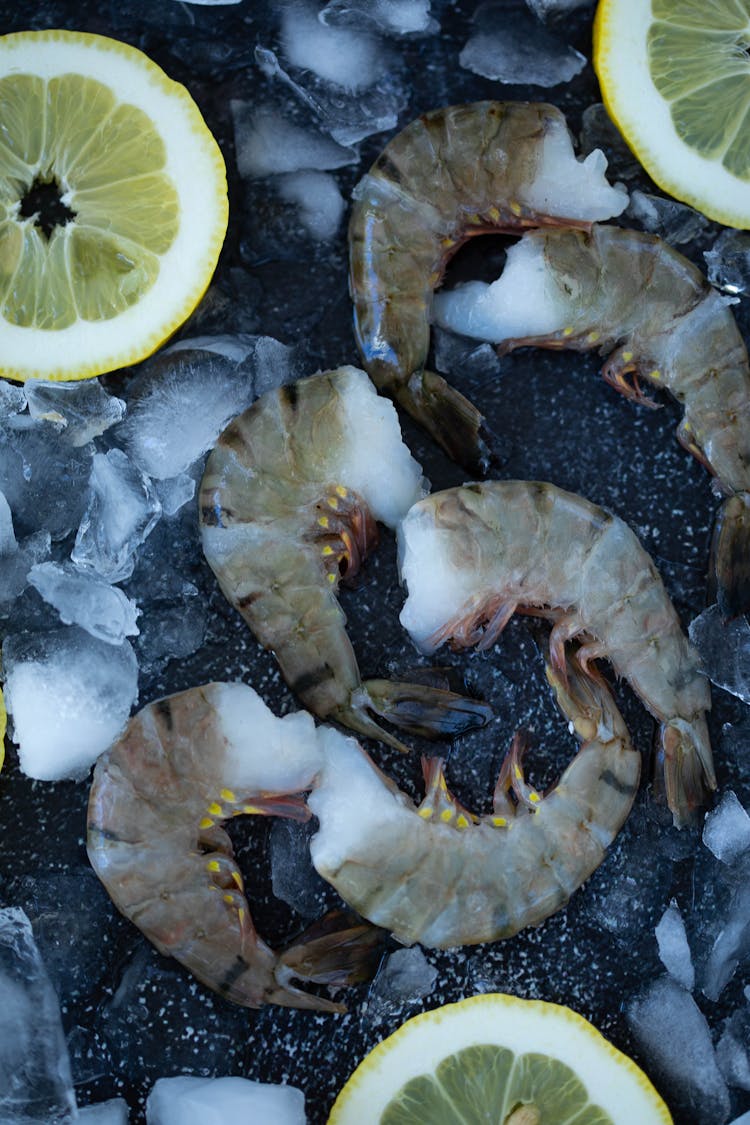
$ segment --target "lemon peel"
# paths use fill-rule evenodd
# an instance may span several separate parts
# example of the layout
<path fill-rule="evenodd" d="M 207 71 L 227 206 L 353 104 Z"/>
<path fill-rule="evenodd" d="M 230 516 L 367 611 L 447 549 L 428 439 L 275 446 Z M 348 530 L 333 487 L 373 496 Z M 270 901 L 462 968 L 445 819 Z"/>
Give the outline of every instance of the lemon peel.
<path fill-rule="evenodd" d="M 198 303 L 210 282 L 224 239 L 228 218 L 226 171 L 223 157 L 189 92 L 140 51 L 124 43 L 89 33 L 54 30 L 0 36 L 0 375 L 14 379 L 84 379 L 140 361 L 171 336 Z M 56 194 L 54 220 L 46 220 L 33 206 L 43 192 Z"/>

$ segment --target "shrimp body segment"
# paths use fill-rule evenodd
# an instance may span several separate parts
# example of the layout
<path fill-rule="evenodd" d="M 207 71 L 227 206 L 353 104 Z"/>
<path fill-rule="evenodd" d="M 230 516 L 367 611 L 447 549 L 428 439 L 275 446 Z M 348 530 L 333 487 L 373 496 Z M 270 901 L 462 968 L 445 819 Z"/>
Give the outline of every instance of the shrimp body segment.
<path fill-rule="evenodd" d="M 343 1010 L 339 1004 L 303 991 L 293 983 L 295 978 L 342 985 L 366 978 L 378 943 L 373 928 L 332 921 L 314 928 L 283 952 L 275 952 L 259 936 L 253 924 L 241 874 L 234 859 L 231 841 L 221 822 L 236 815 L 279 815 L 305 820 L 310 814 L 297 793 L 309 787 L 322 761 L 312 717 L 302 712 L 277 720 L 251 688 L 244 685 L 212 683 L 150 704 L 134 717 L 114 746 L 97 761 L 89 802 L 87 847 L 90 861 L 118 908 L 165 954 L 175 957 L 206 985 L 240 1005 L 255 1008 L 267 1003 L 329 1011 Z"/>
<path fill-rule="evenodd" d="M 552 666 L 563 671 L 565 642 L 577 637 L 584 642 L 578 656 L 583 665 L 605 656 L 661 724 L 662 767 L 667 799 L 676 824 L 685 824 L 716 784 L 705 714 L 710 707 L 710 689 L 652 561 L 626 523 L 583 498 L 544 482 L 504 481 L 469 485 L 430 495 L 411 508 L 400 529 L 401 569 L 409 591 L 400 619 L 420 648 L 429 652 L 448 641 L 455 647 L 491 647 L 516 609 L 536 612 L 554 621 L 550 642 Z"/>
<path fill-rule="evenodd" d="M 449 258 L 468 237 L 491 231 L 519 233 L 528 228 L 560 224 L 584 225 L 619 214 L 628 203 L 624 189 L 611 187 L 603 176 L 607 161 L 598 149 L 582 161 L 576 160 L 563 113 L 548 104 L 486 102 L 440 108 L 418 118 L 392 139 L 355 190 L 349 230 L 350 254 L 350 286 L 354 307 L 355 332 L 365 367 L 379 388 L 386 391 L 427 428 L 453 459 L 474 471 L 486 471 L 491 455 L 481 417 L 476 408 L 435 373 L 425 370 L 429 346 L 432 296 Z"/>
<path fill-rule="evenodd" d="M 311 712 L 403 749 L 400 742 L 376 723 L 374 714 L 417 733 L 447 734 L 486 722 L 488 708 L 452 692 L 382 680 L 362 681 L 336 594 L 341 580 L 353 577 L 377 540 L 377 520 L 393 528 L 424 490 L 421 469 L 403 444 L 394 405 L 378 395 L 364 371 L 344 366 L 268 392 L 228 426 L 209 457 L 200 490 L 199 503 L 204 552 L 226 597 L 241 613 L 262 645 L 274 652 L 287 683 Z"/>
<path fill-rule="evenodd" d="M 418 807 L 362 754 L 355 756 L 345 747 L 329 746 L 326 766 L 308 803 L 320 820 L 320 830 L 310 843 L 314 866 L 359 913 L 394 933 L 400 941 L 442 948 L 508 938 L 527 926 L 536 925 L 563 906 L 603 860 L 607 848 L 629 814 L 639 784 L 640 756 L 633 749 L 624 723 L 606 688 L 582 674 L 574 659 L 567 663 L 565 678 L 547 669 L 561 708 L 582 741 L 582 747 L 550 792 L 543 796 L 524 781 L 521 746 L 518 736 L 503 764 L 495 791 L 493 812 L 479 817 L 462 808 L 447 790 L 440 758 L 423 760 L 427 793 Z"/>
<path fill-rule="evenodd" d="M 685 410 L 677 434 L 681 444 L 707 466 L 730 499 L 720 522 L 716 553 L 719 602 L 726 616 L 733 616 L 750 606 L 750 370 L 746 346 L 725 298 L 715 292 L 694 265 L 655 235 L 608 226 L 594 226 L 590 232 L 567 230 L 529 232 L 509 251 L 503 276 L 489 286 L 476 281 L 435 298 L 436 321 L 463 334 L 497 343 L 502 353 L 522 345 L 598 351 L 607 357 L 602 373 L 605 379 L 628 398 L 655 406 L 641 388 L 642 382 L 669 391 Z"/>

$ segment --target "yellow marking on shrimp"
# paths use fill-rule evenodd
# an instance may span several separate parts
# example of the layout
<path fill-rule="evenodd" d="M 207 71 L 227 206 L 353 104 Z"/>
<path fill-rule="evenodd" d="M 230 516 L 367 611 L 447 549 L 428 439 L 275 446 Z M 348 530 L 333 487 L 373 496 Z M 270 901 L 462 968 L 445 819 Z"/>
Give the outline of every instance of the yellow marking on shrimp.
<path fill-rule="evenodd" d="M 454 812 L 450 809 L 444 809 L 440 814 L 440 820 L 445 823 L 450 822 L 453 818 Z"/>
<path fill-rule="evenodd" d="M 326 501 L 329 506 L 330 507 L 335 510 L 339 508 L 338 498 L 335 496 L 329 496 Z"/>
<path fill-rule="evenodd" d="M 540 794 L 532 790 L 529 794 L 529 799 L 534 805 L 540 802 L 542 798 L 541 798 Z"/>
<path fill-rule="evenodd" d="M 318 518 L 318 524 L 326 530 L 329 526 L 329 518 L 325 515 Z"/>
<path fill-rule="evenodd" d="M 257 807 L 250 804 L 243 806 L 242 812 L 249 815 L 258 815 L 262 811 Z"/>
<path fill-rule="evenodd" d="M 236 794 L 232 791 L 225 788 L 220 791 L 220 796 L 222 800 L 232 803 L 236 803 Z"/>
<path fill-rule="evenodd" d="M 456 827 L 459 829 L 464 829 L 468 827 L 470 822 L 463 814 L 460 814 L 456 821 Z"/>
<path fill-rule="evenodd" d="M 329 545 L 325 545 L 322 549 L 322 556 L 329 556 L 334 554 L 333 548 Z"/>
<path fill-rule="evenodd" d="M 654 381 L 660 381 L 662 377 L 661 373 L 657 368 L 649 373 L 648 378 Z"/>
<path fill-rule="evenodd" d="M 245 916 L 245 912 L 244 908 L 240 907 L 238 909 L 238 919 L 240 924 L 244 924 Z"/>
<path fill-rule="evenodd" d="M 232 877 L 235 883 L 241 892 L 243 889 L 243 882 L 241 874 L 237 871 L 232 871 Z"/>
<path fill-rule="evenodd" d="M 631 362 L 633 358 L 633 352 L 629 351 L 623 351 L 622 356 L 623 360 L 627 363 Z"/>
<path fill-rule="evenodd" d="M 574 330 L 572 326 L 564 327 L 562 334 L 564 337 L 568 337 L 572 334 Z"/>
<path fill-rule="evenodd" d="M 493 206 L 488 209 L 488 217 L 495 223 L 499 222 L 501 217 L 500 212 L 497 207 Z"/>
<path fill-rule="evenodd" d="M 450 237 L 446 237 L 441 240 L 441 246 L 445 249 L 450 249 L 454 245 L 456 240 Z"/>
<path fill-rule="evenodd" d="M 501 816 L 492 816 L 491 821 L 492 825 L 496 827 L 507 827 L 508 822 L 506 818 Z"/>
<path fill-rule="evenodd" d="M 599 339 L 601 334 L 597 331 L 593 331 L 588 334 L 587 339 L 589 343 L 595 343 Z"/>
<path fill-rule="evenodd" d="M 519 765 L 516 764 L 514 768 L 514 775 L 516 780 L 523 781 L 523 774 L 522 770 Z"/>
<path fill-rule="evenodd" d="M 348 491 L 346 487 L 342 485 L 337 485 L 335 489 L 336 494 L 342 499 L 347 497 Z"/>
<path fill-rule="evenodd" d="M 522 208 L 520 204 L 516 201 L 511 200 L 509 203 L 510 210 L 517 216 L 520 216 L 522 212 Z"/>
<path fill-rule="evenodd" d="M 433 814 L 433 808 L 429 806 L 421 806 L 417 811 L 419 816 L 423 819 L 430 819 Z"/>
<path fill-rule="evenodd" d="M 204 829 L 210 828 L 214 826 L 214 821 L 210 818 L 202 818 L 199 823 L 199 828 Z"/>
<path fill-rule="evenodd" d="M 211 871 L 216 872 L 220 871 L 221 867 L 220 863 L 216 860 L 211 860 L 207 865 L 207 869 Z"/>
<path fill-rule="evenodd" d="M 228 892 L 223 895 L 223 899 L 226 903 L 230 905 L 234 903 L 234 897 L 232 893 Z"/>
<path fill-rule="evenodd" d="M 214 816 L 223 816 L 223 811 L 222 806 L 215 802 L 214 802 L 208 806 L 208 812 Z"/>
<path fill-rule="evenodd" d="M 334 573 L 330 573 L 327 575 L 329 583 L 334 583 L 336 580 L 336 576 Z"/>

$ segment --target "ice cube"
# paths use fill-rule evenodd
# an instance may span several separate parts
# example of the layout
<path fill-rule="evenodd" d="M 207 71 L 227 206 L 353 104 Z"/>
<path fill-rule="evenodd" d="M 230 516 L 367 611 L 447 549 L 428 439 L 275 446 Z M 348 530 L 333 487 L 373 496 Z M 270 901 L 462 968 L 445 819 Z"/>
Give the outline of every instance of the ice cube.
<path fill-rule="evenodd" d="M 626 215 L 636 220 L 646 231 L 656 234 L 675 247 L 697 238 L 708 225 L 708 220 L 696 210 L 677 201 L 635 190 L 631 195 Z"/>
<path fill-rule="evenodd" d="M 151 672 L 161 669 L 172 659 L 184 659 L 199 649 L 203 642 L 206 630 L 206 609 L 205 600 L 193 584 L 184 581 L 176 598 L 167 600 L 149 598 L 144 607 L 140 635 L 134 645 L 142 671 Z"/>
<path fill-rule="evenodd" d="M 62 382 L 29 381 L 25 388 L 29 411 L 32 418 L 48 421 L 64 434 L 70 444 L 76 447 L 85 445 L 124 417 L 125 411 L 125 402 L 108 394 L 96 379 L 82 381 Z"/>
<path fill-rule="evenodd" d="M 660 920 L 655 931 L 660 959 L 672 977 L 688 991 L 692 991 L 695 983 L 695 973 L 683 919 L 675 900 L 673 899 Z"/>
<path fill-rule="evenodd" d="M 3 492 L 12 510 L 16 535 L 20 537 L 42 530 L 48 531 L 54 541 L 62 539 L 78 526 L 86 503 L 86 484 L 91 468 L 93 444 L 77 448 L 70 445 L 50 422 L 35 422 L 26 415 L 17 415 L 17 425 L 0 424 L 0 480 Z"/>
<path fill-rule="evenodd" d="M 528 84 L 550 87 L 570 80 L 586 66 L 587 60 L 581 53 L 563 43 L 539 24 L 531 15 L 519 10 L 514 12 L 512 21 L 508 20 L 507 8 L 499 4 L 492 2 L 480 6 L 474 16 L 474 30 L 459 56 L 460 66 L 483 77 L 507 84 Z"/>
<path fill-rule="evenodd" d="M 32 566 L 28 576 L 29 583 L 37 589 L 43 598 L 57 610 L 64 624 L 77 624 L 93 636 L 115 645 L 120 645 L 126 636 L 139 634 L 136 619 L 139 612 L 135 604 L 128 599 L 121 590 L 95 575 L 82 572 L 72 565 L 47 562 Z"/>
<path fill-rule="evenodd" d="M 310 858 L 309 841 L 315 830 L 310 824 L 303 824 L 285 819 L 275 819 L 270 830 L 270 855 L 273 893 L 275 897 L 285 902 L 305 918 L 315 918 L 321 916 L 327 904 L 330 888 L 315 869 Z"/>
<path fill-rule="evenodd" d="M 233 120 L 238 169 L 241 176 L 262 177 L 305 170 L 330 170 L 356 163 L 359 156 L 354 148 L 343 146 L 317 132 L 290 123 L 278 112 L 268 107 L 256 107 L 254 103 L 233 100 L 230 105 Z"/>
<path fill-rule="evenodd" d="M 750 1045 L 750 1023 L 747 1010 L 736 1010 L 725 1022 L 722 1033 L 716 1048 L 718 1064 L 728 1084 L 750 1091 L 750 1058 L 747 1053 Z"/>
<path fill-rule="evenodd" d="M 24 410 L 26 406 L 26 397 L 24 388 L 8 382 L 4 380 L 0 380 L 0 422 L 4 415 L 18 414 Z"/>
<path fill-rule="evenodd" d="M 14 531 L 11 510 L 7 500 L 0 490 L 0 557 L 12 554 L 17 550 L 18 546 Z"/>
<path fill-rule="evenodd" d="M 745 962 L 750 954 L 750 885 L 743 883 L 737 887 L 732 897 L 726 917 L 722 919 L 724 925 L 715 941 L 703 973 L 702 990 L 709 999 L 716 1001 L 733 976 L 740 962 Z"/>
<path fill-rule="evenodd" d="M 744 1113 L 739 1117 L 734 1119 L 729 1125 L 750 1125 L 750 1110 L 749 1112 Z"/>
<path fill-rule="evenodd" d="M 398 37 L 413 37 L 434 34 L 439 30 L 439 24 L 430 16 L 430 0 L 330 0 L 320 12 L 318 18 L 325 24 L 332 27 L 348 27 L 360 30 L 374 30 L 382 34 Z"/>
<path fill-rule="evenodd" d="M 711 249 L 703 254 L 707 264 L 708 278 L 712 285 L 731 295 L 746 294 L 750 288 L 750 232 L 727 229 L 721 233 Z"/>
<path fill-rule="evenodd" d="M 555 15 L 572 11 L 585 6 L 593 4 L 593 0 L 526 0 L 529 7 L 540 19 L 545 19 L 551 15 Z"/>
<path fill-rule="evenodd" d="M 229 1125 L 241 1121 L 267 1121 L 277 1125 L 306 1125 L 304 1094 L 292 1086 L 264 1084 L 238 1077 L 204 1078 L 184 1077 L 158 1079 L 147 1099 L 146 1108 L 146 1125 Z"/>
<path fill-rule="evenodd" d="M 750 848 L 750 818 L 732 790 L 724 793 L 718 806 L 706 815 L 703 832 L 703 842 L 723 863 L 732 864 Z"/>
<path fill-rule="evenodd" d="M 27 537 L 17 549 L 6 554 L 0 553 L 0 613 L 4 616 L 13 611 L 13 605 L 26 588 L 30 571 L 34 565 L 48 558 L 51 548 L 50 532 L 40 531 Z"/>
<path fill-rule="evenodd" d="M 0 1119 L 4 1125 L 63 1125 L 74 1120 L 76 1108 L 68 1055 L 61 1021 L 59 1004 L 34 940 L 30 923 L 23 911 L 15 907 L 0 909 Z"/>
<path fill-rule="evenodd" d="M 89 485 L 89 502 L 80 524 L 71 557 L 79 569 L 94 571 L 110 582 L 120 582 L 132 573 L 135 553 L 153 529 L 161 515 L 161 505 L 151 481 L 120 449 L 112 449 L 108 453 L 94 455 Z"/>
<path fill-rule="evenodd" d="M 339 229 L 346 205 L 334 177 L 326 173 L 315 171 L 302 171 L 279 177 L 276 185 L 278 193 L 283 200 L 298 206 L 300 221 L 313 238 L 319 241 L 331 240 Z"/>
<path fill-rule="evenodd" d="M 704 672 L 714 684 L 737 696 L 746 703 L 750 703 L 750 626 L 744 616 L 725 622 L 717 605 L 712 605 L 691 622 L 689 626 L 690 639 L 700 654 Z"/>
<path fill-rule="evenodd" d="M 690 994 L 674 981 L 665 976 L 653 982 L 626 1006 L 627 1019 L 635 1040 L 643 1056 L 648 1059 L 651 1073 L 664 1096 L 688 1115 L 689 1121 L 705 1119 L 719 1125 L 726 1121 L 730 1107 L 729 1095 L 725 1080 L 719 1069 L 707 1021 Z"/>
<path fill-rule="evenodd" d="M 430 964 L 422 950 L 417 945 L 410 948 L 398 950 L 389 955 L 379 970 L 370 990 L 370 997 L 399 1004 L 407 1001 L 420 999 L 428 995 L 433 990 L 438 974 L 437 968 Z"/>
<path fill-rule="evenodd" d="M 179 475 L 154 482 L 156 492 L 162 507 L 163 515 L 170 516 L 175 514 L 194 497 L 196 489 L 196 480 L 189 473 L 180 473 Z"/>
<path fill-rule="evenodd" d="M 78 1114 L 78 1122 L 82 1125 L 128 1125 L 129 1117 L 129 1110 L 127 1102 L 122 1098 L 114 1098 L 104 1102 L 84 1107 L 79 1107 Z M 238 2 L 238 0 L 188 0 L 188 2 L 199 3 L 213 2 L 232 3 Z"/>
<path fill-rule="evenodd" d="M 350 92 L 359 91 L 371 85 L 386 73 L 387 58 L 376 38 L 369 35 L 348 30 L 344 28 L 328 26 L 320 21 L 312 5 L 298 4 L 284 8 L 282 19 L 281 38 L 283 54 L 291 65 L 311 71 L 325 81 L 341 87 Z"/>
<path fill-rule="evenodd" d="M 119 431 L 128 452 L 137 465 L 151 477 L 162 480 L 175 477 L 186 471 L 212 446 L 227 423 L 251 404 L 257 396 L 271 386 L 278 386 L 294 377 L 291 349 L 271 338 L 241 335 L 233 337 L 183 339 L 146 364 L 132 386 L 128 416 Z"/>
<path fill-rule="evenodd" d="M 500 360 L 495 349 L 488 343 L 477 345 L 476 342 L 454 334 L 436 326 L 433 335 L 435 355 L 435 368 L 444 375 L 455 375 L 459 372 L 462 377 L 474 378 L 481 381 L 488 380 L 497 377 L 501 370 Z"/>
<path fill-rule="evenodd" d="M 137 662 L 129 642 L 117 647 L 97 639 L 74 626 L 41 633 L 6 636 L 2 652 L 2 665 L 5 677 L 5 703 L 13 721 L 13 738 L 18 746 L 21 769 L 29 776 L 42 780 L 79 779 L 85 776 L 96 757 L 109 746 L 126 721 L 137 694 Z"/>
<path fill-rule="evenodd" d="M 599 149 L 605 153 L 609 166 L 611 177 L 629 180 L 641 177 L 643 169 L 630 150 L 619 131 L 608 115 L 605 106 L 601 103 L 595 103 L 585 109 L 582 116 L 582 125 L 580 135 L 581 150 L 584 155 Z"/>

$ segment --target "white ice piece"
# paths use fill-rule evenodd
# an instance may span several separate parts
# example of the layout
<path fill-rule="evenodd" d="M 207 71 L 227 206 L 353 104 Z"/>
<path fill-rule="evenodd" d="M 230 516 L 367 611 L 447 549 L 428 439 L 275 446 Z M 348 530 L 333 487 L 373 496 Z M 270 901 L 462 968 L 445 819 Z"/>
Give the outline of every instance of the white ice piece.
<path fill-rule="evenodd" d="M 21 770 L 29 776 L 40 780 L 80 779 L 85 776 L 97 756 L 110 745 L 126 721 L 137 695 L 137 662 L 129 642 L 117 647 L 106 643 L 73 626 L 43 633 L 11 635 L 3 643 L 2 662 L 5 679 L 5 701 L 13 722 L 13 739 L 17 743 Z"/>
<path fill-rule="evenodd" d="M 701 657 L 703 670 L 713 683 L 740 698 L 746 703 L 750 703 L 750 625 L 743 615 L 725 623 L 718 605 L 711 605 L 689 624 L 689 637 Z"/>
<path fill-rule="evenodd" d="M 118 588 L 111 585 L 95 574 L 82 572 L 70 564 L 47 562 L 32 566 L 28 576 L 29 584 L 35 587 L 44 599 L 57 610 L 63 623 L 78 625 L 92 635 L 110 644 L 120 645 L 126 636 L 137 635 L 139 631 L 136 622 L 139 611 L 134 603 Z"/>
<path fill-rule="evenodd" d="M 727 914 L 723 921 L 723 926 L 712 947 L 703 975 L 702 990 L 708 998 L 715 1001 L 731 979 L 740 963 L 745 961 L 750 955 L 750 886 L 744 881 L 738 885 L 733 894 Z"/>
<path fill-rule="evenodd" d="M 692 991 L 695 984 L 695 973 L 683 919 L 674 898 L 662 916 L 655 931 L 659 952 L 659 957 L 671 976 L 688 991 Z"/>
<path fill-rule="evenodd" d="M 357 162 L 358 154 L 354 148 L 341 145 L 332 139 L 310 129 L 291 124 L 277 111 L 269 107 L 256 107 L 250 103 L 233 99 L 230 105 L 233 120 L 238 169 L 241 176 L 259 178 L 304 170 L 327 171 Z"/>
<path fill-rule="evenodd" d="M 584 69 L 587 63 L 586 57 L 548 32 L 529 16 L 527 22 L 522 20 L 520 12 L 511 23 L 506 17 L 498 26 L 486 29 L 480 28 L 472 34 L 459 55 L 459 62 L 462 67 L 485 78 L 505 84 L 529 84 L 548 88 L 569 81 Z"/>
<path fill-rule="evenodd" d="M 302 171 L 278 177 L 277 190 L 283 200 L 298 206 L 300 221 L 315 240 L 322 241 L 332 240 L 339 229 L 346 205 L 334 177 L 330 174 L 318 171 Z"/>
<path fill-rule="evenodd" d="M 293 1086 L 264 1084 L 239 1077 L 203 1078 L 184 1076 L 158 1079 L 147 1099 L 146 1116 L 147 1125 L 236 1125 L 240 1122 L 267 1122 L 271 1125 L 305 1125 L 304 1094 Z"/>
<path fill-rule="evenodd" d="M 731 864 L 750 848 L 750 818 L 734 792 L 730 790 L 724 793 L 718 806 L 706 814 L 703 832 L 703 842 L 722 863 Z"/>
<path fill-rule="evenodd" d="M 382 34 L 400 37 L 433 34 L 439 30 L 439 24 L 430 16 L 430 0 L 330 0 L 319 14 L 319 19 L 327 25 L 365 29 L 374 29 Z"/>
<path fill-rule="evenodd" d="M 311 71 L 326 81 L 349 91 L 358 91 L 370 86 L 386 72 L 386 56 L 377 39 L 367 34 L 342 28 L 327 26 L 320 21 L 313 7 L 306 4 L 286 8 L 283 12 L 281 38 L 284 55 L 290 64 Z"/>
<path fill-rule="evenodd" d="M 84 1107 L 79 1107 L 77 1119 L 80 1125 L 128 1125 L 129 1117 L 128 1103 L 122 1098 L 114 1098 L 104 1102 Z M 229 0 L 230 3 L 236 0 Z"/>

